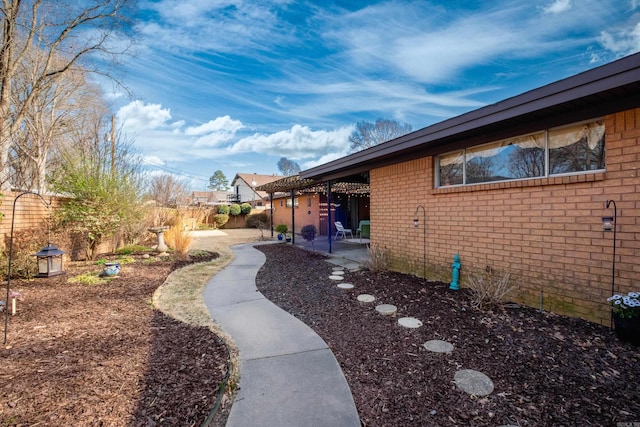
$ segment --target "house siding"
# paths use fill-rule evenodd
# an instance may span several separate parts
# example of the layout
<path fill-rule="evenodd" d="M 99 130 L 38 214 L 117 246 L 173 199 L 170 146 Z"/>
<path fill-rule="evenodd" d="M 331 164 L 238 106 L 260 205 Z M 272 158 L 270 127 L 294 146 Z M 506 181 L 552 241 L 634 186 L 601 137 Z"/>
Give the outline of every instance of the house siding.
<path fill-rule="evenodd" d="M 509 272 L 517 287 L 509 299 L 539 308 L 541 299 L 543 310 L 575 316 L 609 325 L 610 313 L 606 299 L 611 292 L 613 233 L 603 231 L 601 217 L 614 211 L 603 208 L 606 200 L 613 199 L 618 207 L 615 290 L 619 292 L 640 291 L 640 176 L 640 108 L 606 116 L 606 171 L 556 177 L 434 189 L 434 157 L 426 157 L 370 170 L 371 200 L 372 244 L 387 249 L 391 269 L 421 275 L 423 270 L 423 212 L 418 210 L 419 228 L 412 226 L 417 205 L 426 207 L 427 262 L 428 278 L 450 281 L 450 267 L 454 253 L 459 253 L 462 262 L 461 281 L 463 287 L 468 276 L 478 270 L 488 268 L 501 273 Z"/>

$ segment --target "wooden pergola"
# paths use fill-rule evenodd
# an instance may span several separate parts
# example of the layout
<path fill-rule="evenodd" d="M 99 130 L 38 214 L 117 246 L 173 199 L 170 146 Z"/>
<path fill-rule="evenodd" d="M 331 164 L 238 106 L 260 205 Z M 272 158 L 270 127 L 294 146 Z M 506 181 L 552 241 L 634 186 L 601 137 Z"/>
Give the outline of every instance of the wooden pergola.
<path fill-rule="evenodd" d="M 278 193 L 283 194 L 288 192 L 291 199 L 292 229 L 295 229 L 295 196 L 301 194 L 307 194 L 311 193 L 320 194 L 326 194 L 328 206 L 331 204 L 331 194 L 336 193 L 347 194 L 368 195 L 370 191 L 368 179 L 364 182 L 353 182 L 356 181 L 365 181 L 360 177 L 357 179 L 343 179 L 339 181 L 328 181 L 324 182 L 316 180 L 301 178 L 299 174 L 290 176 L 256 187 L 256 190 L 269 193 L 270 203 L 270 221 L 271 237 L 274 237 L 273 210 L 273 196 Z M 328 209 L 328 227 L 329 251 L 331 254 L 331 209 Z M 295 233 L 292 234 L 292 242 L 295 243 Z"/>

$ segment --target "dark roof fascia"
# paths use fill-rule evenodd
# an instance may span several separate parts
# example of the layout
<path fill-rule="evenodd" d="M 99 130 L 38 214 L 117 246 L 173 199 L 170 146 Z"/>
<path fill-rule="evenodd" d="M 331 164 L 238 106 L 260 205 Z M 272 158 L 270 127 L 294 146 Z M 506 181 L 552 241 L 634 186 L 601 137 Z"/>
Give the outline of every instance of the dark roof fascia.
<path fill-rule="evenodd" d="M 575 120 L 592 118 L 613 112 L 621 107 L 628 109 L 640 106 L 640 53 L 638 53 L 530 91 L 435 124 L 376 146 L 299 173 L 302 178 L 322 180 L 336 179 L 386 165 L 460 148 L 450 143 L 482 134 L 488 135 L 487 130 L 494 132 L 500 127 L 504 128 L 504 137 L 515 136 L 520 129 L 527 128 L 526 122 L 539 122 L 546 119 L 551 126 L 560 125 L 559 120 Z M 628 96 L 621 98 L 619 93 L 628 87 Z M 594 106 L 589 105 L 590 101 L 602 103 Z"/>

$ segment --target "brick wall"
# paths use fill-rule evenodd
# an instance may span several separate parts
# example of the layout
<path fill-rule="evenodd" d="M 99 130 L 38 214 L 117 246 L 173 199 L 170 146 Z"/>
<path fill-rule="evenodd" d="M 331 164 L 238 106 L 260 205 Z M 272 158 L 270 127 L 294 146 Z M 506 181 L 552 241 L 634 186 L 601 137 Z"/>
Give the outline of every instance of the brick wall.
<path fill-rule="evenodd" d="M 302 194 L 298 196 L 298 207 L 294 208 L 295 222 L 295 232 L 299 233 L 302 227 L 312 223 L 320 233 L 319 194 Z M 273 204 L 274 208 L 273 219 L 274 230 L 280 224 L 286 224 L 291 231 L 292 219 L 291 207 L 287 207 L 286 204 L 290 197 L 274 199 Z M 268 208 L 266 211 L 268 215 L 270 211 Z"/>
<path fill-rule="evenodd" d="M 419 228 L 413 226 L 414 212 L 419 204 L 426 208 L 427 261 L 429 277 L 449 281 L 452 256 L 459 252 L 462 263 L 461 279 L 464 286 L 465 276 L 478 269 L 489 267 L 497 272 L 510 272 L 518 287 L 511 299 L 538 308 L 541 295 L 543 309 L 608 324 L 610 313 L 606 298 L 611 295 L 613 232 L 603 232 L 601 217 L 614 211 L 604 209 L 605 200 L 614 199 L 618 207 L 615 292 L 640 291 L 640 134 L 640 108 L 606 117 L 606 173 L 595 173 L 549 178 L 434 189 L 434 158 L 428 157 L 371 170 L 371 198 L 372 244 L 386 248 L 391 258 L 391 265 L 394 270 L 423 274 L 423 212 L 418 210 Z"/>

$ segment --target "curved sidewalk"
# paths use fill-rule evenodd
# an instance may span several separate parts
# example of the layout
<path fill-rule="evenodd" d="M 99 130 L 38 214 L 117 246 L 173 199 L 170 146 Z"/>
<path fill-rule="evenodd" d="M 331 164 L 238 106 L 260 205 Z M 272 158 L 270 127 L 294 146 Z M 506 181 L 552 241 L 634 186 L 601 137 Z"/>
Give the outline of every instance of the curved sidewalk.
<path fill-rule="evenodd" d="M 241 363 L 239 388 L 226 425 L 230 427 L 271 426 L 361 426 L 351 392 L 342 371 L 327 344 L 310 328 L 266 299 L 255 287 L 256 274 L 265 261 L 265 254 L 253 248 L 253 244 L 245 244 L 232 247 L 235 257 L 231 264 L 211 279 L 205 289 L 204 300 L 212 317 L 234 340 L 239 350 Z"/>

